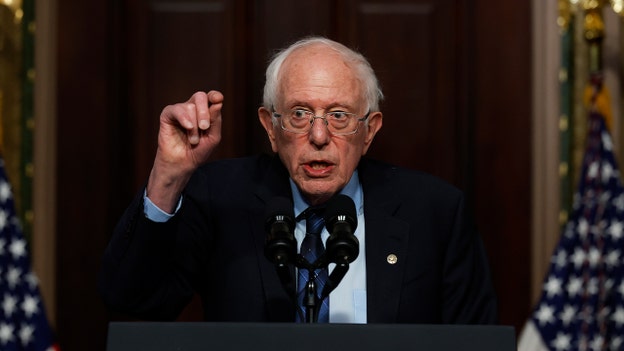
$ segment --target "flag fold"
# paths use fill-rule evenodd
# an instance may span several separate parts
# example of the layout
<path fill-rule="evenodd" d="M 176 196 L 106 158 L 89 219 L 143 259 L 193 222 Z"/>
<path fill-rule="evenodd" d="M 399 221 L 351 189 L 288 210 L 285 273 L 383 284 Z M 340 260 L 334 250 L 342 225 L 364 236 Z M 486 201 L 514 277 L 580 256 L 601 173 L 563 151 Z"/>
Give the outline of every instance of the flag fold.
<path fill-rule="evenodd" d="M 590 113 L 588 136 L 577 190 L 574 195 L 572 213 L 564 229 L 551 261 L 548 275 L 544 280 L 542 294 L 519 340 L 519 351 L 554 350 L 558 351 L 573 350 L 624 350 L 624 191 L 613 151 L 612 139 L 606 127 L 603 115 L 595 111 Z"/>
<path fill-rule="evenodd" d="M 23 235 L 19 221 L 16 214 L 12 191 L 7 178 L 4 166 L 4 162 L 0 157 L 0 350 L 7 351 L 49 351 L 58 350 L 58 346 L 54 344 L 54 337 L 48 322 L 38 286 L 38 281 L 32 270 L 26 241 Z"/>

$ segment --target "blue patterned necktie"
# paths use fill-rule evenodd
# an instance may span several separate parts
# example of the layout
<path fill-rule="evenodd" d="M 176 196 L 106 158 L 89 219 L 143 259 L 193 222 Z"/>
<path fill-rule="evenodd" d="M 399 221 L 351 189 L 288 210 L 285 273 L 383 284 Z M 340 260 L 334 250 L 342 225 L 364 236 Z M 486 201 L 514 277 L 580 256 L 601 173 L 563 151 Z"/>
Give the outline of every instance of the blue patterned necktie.
<path fill-rule="evenodd" d="M 306 219 L 306 234 L 302 242 L 300 250 L 301 255 L 311 264 L 315 262 L 317 258 L 321 256 L 325 249 L 321 237 L 321 233 L 325 224 L 322 214 L 322 209 L 309 209 L 304 212 Z M 305 322 L 306 308 L 303 304 L 303 300 L 306 292 L 306 287 L 309 277 L 309 271 L 306 269 L 298 269 L 298 307 L 300 311 L 297 314 L 297 322 Z M 314 277 L 317 288 L 317 296 L 320 296 L 328 276 L 328 271 L 326 267 L 314 270 Z M 329 323 L 329 298 L 325 298 L 321 304 L 318 316 L 318 323 Z"/>

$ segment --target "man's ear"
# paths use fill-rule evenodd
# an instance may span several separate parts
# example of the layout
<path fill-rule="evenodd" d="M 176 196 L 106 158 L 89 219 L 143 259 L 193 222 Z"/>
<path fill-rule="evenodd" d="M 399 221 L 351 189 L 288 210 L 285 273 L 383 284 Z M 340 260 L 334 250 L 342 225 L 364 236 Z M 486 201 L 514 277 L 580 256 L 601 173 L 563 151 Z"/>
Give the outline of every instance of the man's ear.
<path fill-rule="evenodd" d="M 258 110 L 258 115 L 260 122 L 264 128 L 267 133 L 273 152 L 277 152 L 278 150 L 276 142 L 276 138 L 275 131 L 272 119 L 272 113 L 264 107 L 260 107 Z"/>
<path fill-rule="evenodd" d="M 368 121 L 368 125 L 365 129 L 365 133 L 364 146 L 362 154 L 363 156 L 365 154 L 372 143 L 374 137 L 381 128 L 383 123 L 383 114 L 380 112 L 374 112 L 369 115 Z"/>

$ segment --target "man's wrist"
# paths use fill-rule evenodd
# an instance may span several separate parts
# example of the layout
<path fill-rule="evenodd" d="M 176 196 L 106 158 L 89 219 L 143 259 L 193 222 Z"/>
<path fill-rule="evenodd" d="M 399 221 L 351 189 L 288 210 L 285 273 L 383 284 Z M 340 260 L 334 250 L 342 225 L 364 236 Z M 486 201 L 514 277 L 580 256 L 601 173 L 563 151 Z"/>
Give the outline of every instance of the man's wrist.
<path fill-rule="evenodd" d="M 147 195 L 147 191 L 145 190 L 143 195 L 144 199 L 144 213 L 147 218 L 155 222 L 166 222 L 170 219 L 177 213 L 181 206 L 182 200 L 182 195 L 179 199 L 173 213 L 169 213 L 163 210 L 156 205 L 151 201 Z"/>

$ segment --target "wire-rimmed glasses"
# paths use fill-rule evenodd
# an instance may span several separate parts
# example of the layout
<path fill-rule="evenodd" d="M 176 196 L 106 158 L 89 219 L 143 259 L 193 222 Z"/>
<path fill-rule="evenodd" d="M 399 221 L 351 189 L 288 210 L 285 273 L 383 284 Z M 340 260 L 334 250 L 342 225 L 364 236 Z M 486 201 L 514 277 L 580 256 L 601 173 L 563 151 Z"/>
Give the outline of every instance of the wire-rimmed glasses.
<path fill-rule="evenodd" d="M 360 122 L 366 121 L 369 116 L 370 111 L 366 113 L 363 117 L 359 118 L 356 114 L 342 111 L 331 111 L 317 117 L 313 112 L 305 109 L 293 109 L 284 115 L 277 112 L 272 113 L 273 117 L 280 118 L 281 128 L 286 131 L 297 134 L 305 134 L 310 131 L 316 119 L 322 119 L 332 135 L 348 135 L 357 133 L 359 128 Z"/>

